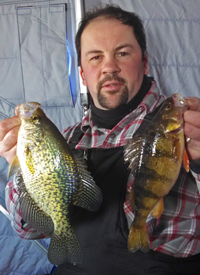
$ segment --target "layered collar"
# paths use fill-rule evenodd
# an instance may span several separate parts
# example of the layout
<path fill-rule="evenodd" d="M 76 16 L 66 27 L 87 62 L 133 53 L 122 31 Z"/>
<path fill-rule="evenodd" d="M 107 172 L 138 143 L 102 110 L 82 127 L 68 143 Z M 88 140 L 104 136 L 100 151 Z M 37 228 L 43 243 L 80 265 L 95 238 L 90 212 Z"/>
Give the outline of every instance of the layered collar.
<path fill-rule="evenodd" d="M 95 122 L 93 120 L 94 114 L 92 110 L 94 108 L 96 108 L 98 112 L 100 110 L 95 107 L 90 107 L 86 113 L 81 124 L 81 128 L 83 132 L 88 132 L 89 128 L 100 129 L 104 129 L 108 131 L 109 131 L 118 124 L 126 120 L 126 117 L 130 117 L 130 119 L 134 119 L 134 116 L 141 112 L 145 111 L 146 114 L 152 111 L 156 108 L 157 104 L 157 99 L 158 101 L 160 97 L 160 93 L 155 82 L 152 78 L 147 77 L 148 79 L 148 84 L 150 79 L 150 88 L 149 86 L 147 90 L 142 88 L 147 86 L 142 84 L 142 85 L 139 92 L 137 94 L 129 103 L 121 107 L 125 107 L 126 111 L 124 113 L 124 108 L 119 112 L 119 116 L 117 112 L 117 119 L 112 123 L 111 121 L 110 127 L 104 126 L 103 121 L 104 120 L 103 118 L 101 122 L 101 126 L 97 126 Z M 120 109 L 120 107 L 113 110 L 111 110 L 110 117 L 113 119 L 114 118 L 114 114 L 117 109 Z M 110 110 L 108 111 L 104 111 L 106 112 L 110 112 Z M 140 90 L 141 92 L 142 90 L 141 95 L 140 94 Z M 129 120 L 128 118 L 127 122 L 127 124 Z M 107 113 L 105 116 L 107 117 Z M 144 80 L 143 83 L 145 83 Z"/>

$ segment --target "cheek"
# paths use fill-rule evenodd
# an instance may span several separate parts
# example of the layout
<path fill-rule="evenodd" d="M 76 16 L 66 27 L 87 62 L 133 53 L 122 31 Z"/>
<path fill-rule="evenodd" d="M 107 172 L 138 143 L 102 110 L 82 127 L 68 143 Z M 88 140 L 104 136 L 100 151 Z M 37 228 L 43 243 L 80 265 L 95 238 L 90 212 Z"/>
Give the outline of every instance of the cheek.
<path fill-rule="evenodd" d="M 136 80 L 145 74 L 146 74 L 146 67 L 145 69 L 143 62 L 141 65 L 141 62 L 135 63 L 137 62 L 132 62 L 134 63 L 127 64 L 123 69 L 124 74 L 127 79 L 132 80 Z"/>
<path fill-rule="evenodd" d="M 88 88 L 92 88 L 96 87 L 99 77 L 99 76 L 98 72 L 94 69 L 89 69 L 87 70 L 86 70 L 84 75 L 85 77 L 85 81 L 86 85 Z"/>
<path fill-rule="evenodd" d="M 124 78 L 129 82 L 135 81 L 137 79 L 138 75 L 138 67 L 132 64 L 131 64 L 129 65 L 128 65 L 123 68 L 122 68 L 121 72 L 122 72 Z"/>

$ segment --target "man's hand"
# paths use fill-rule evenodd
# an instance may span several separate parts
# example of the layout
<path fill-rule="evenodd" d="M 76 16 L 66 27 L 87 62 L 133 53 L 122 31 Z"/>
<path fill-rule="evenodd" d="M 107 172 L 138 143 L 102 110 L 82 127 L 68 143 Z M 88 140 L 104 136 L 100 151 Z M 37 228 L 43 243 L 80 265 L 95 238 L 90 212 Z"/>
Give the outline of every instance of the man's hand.
<path fill-rule="evenodd" d="M 0 156 L 4 157 L 8 162 L 9 163 L 11 162 L 13 158 L 16 154 L 17 140 L 18 133 L 21 122 L 18 116 L 13 116 L 15 117 L 8 118 L 0 122 Z M 15 110 L 15 114 L 18 107 L 18 105 Z"/>
<path fill-rule="evenodd" d="M 186 148 L 188 153 L 189 159 L 194 160 L 200 160 L 200 99 L 195 97 L 191 97 L 187 99 L 187 100 L 190 106 L 190 107 L 184 114 L 184 130 L 186 137 Z"/>

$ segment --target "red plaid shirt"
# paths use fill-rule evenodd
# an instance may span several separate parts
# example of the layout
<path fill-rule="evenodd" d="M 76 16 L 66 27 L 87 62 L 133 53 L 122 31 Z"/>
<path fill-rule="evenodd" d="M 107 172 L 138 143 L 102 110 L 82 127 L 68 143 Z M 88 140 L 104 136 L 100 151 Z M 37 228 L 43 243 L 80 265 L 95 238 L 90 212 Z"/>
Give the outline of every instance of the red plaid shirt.
<path fill-rule="evenodd" d="M 200 207 L 199 203 L 200 197 L 199 193 L 200 189 L 200 176 L 191 171 L 190 173 L 183 172 L 179 179 L 168 195 L 164 199 L 165 207 L 162 215 L 158 220 L 150 216 L 147 219 L 147 227 L 150 240 L 150 248 L 154 250 L 178 257 L 186 257 L 200 253 Z M 140 105 L 136 109 L 126 116 L 112 129 L 97 128 L 91 119 L 91 111 L 89 110 L 82 123 L 78 123 L 74 126 L 68 128 L 64 131 L 64 135 L 69 143 L 75 129 L 80 126 L 84 134 L 75 149 L 102 148 L 111 148 L 125 145 L 141 124 L 146 114 L 153 111 L 164 99 L 164 96 L 160 95 L 155 83 L 156 82 L 152 82 L 152 86 Z M 6 197 L 7 205 L 12 221 L 13 227 L 22 238 L 32 238 L 41 237 L 41 235 L 29 227 L 21 230 L 21 220 L 17 189 L 13 187 L 13 182 L 8 182 L 6 189 Z M 134 218 L 128 199 L 127 198 L 124 204 L 124 209 L 129 226 Z M 135 179 L 130 175 L 127 185 L 127 196 Z"/>

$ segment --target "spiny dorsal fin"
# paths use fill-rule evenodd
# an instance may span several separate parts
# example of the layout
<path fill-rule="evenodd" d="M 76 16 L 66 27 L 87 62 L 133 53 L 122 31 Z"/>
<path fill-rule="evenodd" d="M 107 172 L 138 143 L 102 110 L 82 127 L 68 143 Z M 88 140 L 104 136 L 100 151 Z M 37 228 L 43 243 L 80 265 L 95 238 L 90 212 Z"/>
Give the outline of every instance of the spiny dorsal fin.
<path fill-rule="evenodd" d="M 129 168 L 131 171 L 133 175 L 135 171 L 135 170 L 138 166 L 139 157 L 140 157 L 143 140 L 143 137 L 141 136 L 134 136 L 127 144 L 125 147 L 124 152 L 124 156 L 125 162 L 129 163 Z"/>

